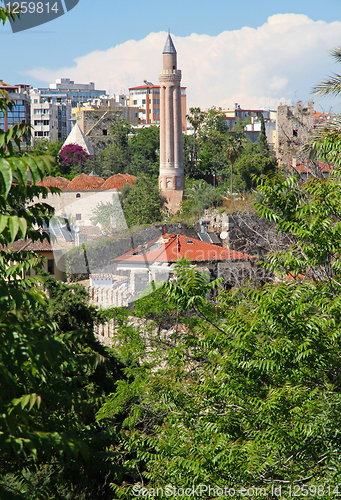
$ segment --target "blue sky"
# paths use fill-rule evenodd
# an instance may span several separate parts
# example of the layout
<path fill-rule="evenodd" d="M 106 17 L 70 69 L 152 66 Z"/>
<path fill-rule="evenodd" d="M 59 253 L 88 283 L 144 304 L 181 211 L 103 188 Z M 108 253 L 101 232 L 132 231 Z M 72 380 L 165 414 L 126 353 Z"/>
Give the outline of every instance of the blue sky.
<path fill-rule="evenodd" d="M 329 74 L 340 70 L 328 56 L 327 50 L 341 43 L 341 0 L 309 1 L 290 1 L 244 0 L 240 2 L 225 0 L 177 0 L 162 2 L 158 0 L 119 2 L 111 0 L 80 0 L 77 6 L 67 14 L 51 22 L 24 32 L 12 34 L 9 24 L 0 29 L 0 78 L 9 83 L 28 83 L 34 86 L 45 86 L 59 77 L 70 77 L 80 83 L 95 81 L 97 88 L 107 88 L 112 93 L 117 93 L 133 85 L 141 84 L 143 78 L 157 81 L 157 71 L 160 67 L 162 50 L 166 31 L 170 27 L 178 52 L 179 67 L 183 70 L 183 84 L 188 87 L 188 104 L 206 107 L 217 105 L 227 106 L 237 99 L 243 106 L 275 106 L 275 102 L 309 98 L 310 87 Z M 331 102 L 323 101 L 320 107 L 330 106 Z M 276 51 L 282 62 L 282 66 L 276 59 Z M 292 14 L 284 18 L 278 14 Z M 338 106 L 337 99 L 332 105 Z"/>

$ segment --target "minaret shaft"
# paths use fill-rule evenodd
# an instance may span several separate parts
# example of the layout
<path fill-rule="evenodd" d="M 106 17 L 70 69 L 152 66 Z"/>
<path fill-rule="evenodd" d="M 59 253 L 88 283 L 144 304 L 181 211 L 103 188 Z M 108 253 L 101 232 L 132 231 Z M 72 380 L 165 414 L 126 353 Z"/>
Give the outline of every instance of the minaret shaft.
<path fill-rule="evenodd" d="M 163 195 L 167 198 L 168 209 L 172 212 L 179 210 L 183 195 L 184 184 L 183 163 L 182 133 L 181 114 L 181 71 L 177 69 L 177 62 L 176 51 L 169 33 L 163 54 L 163 69 L 159 72 L 160 90 L 160 168 L 159 185 Z"/>

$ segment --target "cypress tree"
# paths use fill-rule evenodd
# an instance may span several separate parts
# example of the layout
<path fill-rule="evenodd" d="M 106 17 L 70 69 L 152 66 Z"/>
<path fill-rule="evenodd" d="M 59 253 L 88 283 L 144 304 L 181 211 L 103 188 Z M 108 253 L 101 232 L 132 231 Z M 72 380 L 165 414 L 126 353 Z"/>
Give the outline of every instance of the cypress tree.
<path fill-rule="evenodd" d="M 257 145 L 260 152 L 264 153 L 268 151 L 268 146 L 265 129 L 265 124 L 263 115 L 261 115 L 261 130 L 258 139 Z"/>

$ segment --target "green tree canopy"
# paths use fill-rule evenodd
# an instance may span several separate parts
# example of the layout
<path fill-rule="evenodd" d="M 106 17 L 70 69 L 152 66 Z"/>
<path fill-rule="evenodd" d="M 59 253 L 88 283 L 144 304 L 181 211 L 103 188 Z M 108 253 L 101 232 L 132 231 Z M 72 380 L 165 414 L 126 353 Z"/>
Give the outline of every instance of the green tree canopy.
<path fill-rule="evenodd" d="M 212 283 L 187 263 L 180 263 L 175 270 L 173 280 L 155 293 L 163 295 L 164 301 L 158 316 L 159 298 L 148 302 L 148 316 L 155 321 L 154 328 L 148 324 L 135 333 L 122 329 L 119 338 L 132 360 L 139 360 L 139 366 L 129 373 L 137 375 L 132 383 L 124 382 L 101 409 L 98 415 L 99 419 L 129 410 L 131 415 L 123 422 L 124 444 L 127 454 L 127 465 L 132 467 L 130 479 L 123 486 L 116 483 L 115 494 L 129 497 L 141 491 L 151 495 L 159 488 L 171 487 L 189 489 L 203 485 L 224 489 L 260 488 L 258 498 L 271 499 L 271 488 L 281 486 L 284 499 L 292 496 L 294 486 L 298 485 L 303 493 L 319 494 L 324 499 L 335 497 L 340 470 L 339 458 L 341 443 L 339 436 L 340 420 L 340 349 L 341 345 L 340 302 L 341 199 L 339 176 L 333 176 L 326 181 L 314 177 L 303 185 L 295 178 L 287 179 L 273 175 L 263 178 L 258 188 L 261 201 L 257 205 L 258 213 L 270 221 L 278 222 L 279 231 L 293 235 L 296 243 L 286 252 L 269 255 L 266 266 L 291 279 L 268 284 L 256 290 L 243 288 L 227 294 L 220 287 L 220 280 Z M 172 314 L 177 320 L 167 334 L 161 333 Z M 194 497 L 189 493 L 182 496 L 189 499 Z"/>
<path fill-rule="evenodd" d="M 162 221 L 164 216 L 165 199 L 161 194 L 160 190 L 152 181 L 145 177 L 139 177 L 135 182 L 133 186 L 129 184 L 124 185 L 121 191 L 121 200 L 124 216 L 129 227 L 136 225 L 150 224 Z"/>

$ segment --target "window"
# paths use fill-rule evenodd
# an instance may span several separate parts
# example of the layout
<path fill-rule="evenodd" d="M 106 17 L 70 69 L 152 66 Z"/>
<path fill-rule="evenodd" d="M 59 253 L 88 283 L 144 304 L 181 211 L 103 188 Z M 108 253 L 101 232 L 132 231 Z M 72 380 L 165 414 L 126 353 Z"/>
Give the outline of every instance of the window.
<path fill-rule="evenodd" d="M 143 99 L 142 102 L 142 104 L 146 104 L 146 99 Z"/>
<path fill-rule="evenodd" d="M 34 103 L 37 104 L 38 103 L 38 99 L 34 99 Z"/>
<path fill-rule="evenodd" d="M 48 264 L 47 262 L 48 269 L 48 273 L 50 274 L 54 274 L 54 259 L 48 259 Z"/>
<path fill-rule="evenodd" d="M 44 131 L 44 136 L 47 137 L 50 135 L 49 131 Z"/>
<path fill-rule="evenodd" d="M 80 193 L 77 193 L 76 196 L 76 198 L 80 198 L 81 197 Z"/>
<path fill-rule="evenodd" d="M 133 100 L 133 105 L 137 105 L 137 100 Z"/>
<path fill-rule="evenodd" d="M 104 136 L 107 136 L 107 129 L 103 129 L 102 132 Z"/>
<path fill-rule="evenodd" d="M 76 214 L 76 220 L 81 220 L 81 214 Z"/>

